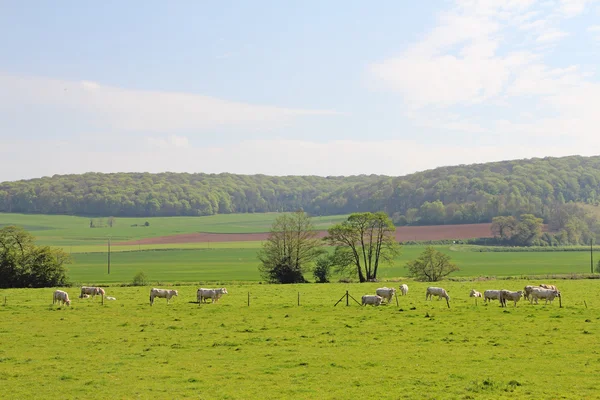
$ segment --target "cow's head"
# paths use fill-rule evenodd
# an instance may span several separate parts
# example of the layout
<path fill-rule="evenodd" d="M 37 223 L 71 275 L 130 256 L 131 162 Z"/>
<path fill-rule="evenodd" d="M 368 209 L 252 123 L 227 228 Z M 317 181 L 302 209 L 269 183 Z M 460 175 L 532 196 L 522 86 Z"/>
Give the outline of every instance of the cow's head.
<path fill-rule="evenodd" d="M 70 300 L 66 300 L 66 302 L 65 302 L 67 306 L 70 306 L 71 301 Z"/>

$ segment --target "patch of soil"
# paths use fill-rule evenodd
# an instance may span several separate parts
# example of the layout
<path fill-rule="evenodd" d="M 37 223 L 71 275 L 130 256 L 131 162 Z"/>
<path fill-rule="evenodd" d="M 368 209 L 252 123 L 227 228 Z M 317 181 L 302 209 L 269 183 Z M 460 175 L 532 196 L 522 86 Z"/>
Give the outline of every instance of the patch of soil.
<path fill-rule="evenodd" d="M 482 224 L 447 225 L 425 226 L 405 226 L 396 228 L 396 239 L 401 242 L 413 240 L 417 241 L 430 240 L 462 239 L 492 237 L 490 228 L 492 223 L 486 223 Z M 199 232 L 197 233 L 192 233 L 158 237 L 137 240 L 117 243 L 115 245 L 160 244 L 198 243 L 215 242 L 263 241 L 268 238 L 269 233 L 207 233 Z M 326 231 L 318 231 L 318 238 L 326 237 Z"/>

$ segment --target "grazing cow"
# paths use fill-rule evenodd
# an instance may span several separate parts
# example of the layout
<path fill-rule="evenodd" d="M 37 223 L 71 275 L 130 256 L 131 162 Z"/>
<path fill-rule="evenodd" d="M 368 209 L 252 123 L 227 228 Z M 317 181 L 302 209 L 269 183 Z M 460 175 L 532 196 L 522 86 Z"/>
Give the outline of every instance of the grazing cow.
<path fill-rule="evenodd" d="M 213 303 L 218 301 L 223 294 L 228 294 L 227 289 L 225 288 L 212 289 L 202 288 L 197 289 L 197 301 L 206 303 L 206 299 L 210 298 Z"/>
<path fill-rule="evenodd" d="M 391 288 L 383 287 L 384 288 L 379 288 L 376 290 L 376 294 L 386 300 L 387 300 L 388 305 L 390 303 L 392 298 L 395 294 L 396 293 L 396 289 L 395 288 Z"/>
<path fill-rule="evenodd" d="M 474 289 L 472 289 L 469 295 L 469 297 L 476 297 L 480 298 L 483 297 L 482 294 Z"/>
<path fill-rule="evenodd" d="M 408 286 L 405 284 L 401 284 L 399 288 L 403 296 L 406 296 L 408 292 Z"/>
<path fill-rule="evenodd" d="M 99 287 L 90 287 L 82 286 L 81 289 L 81 293 L 79 297 L 82 298 L 86 298 L 90 296 L 91 294 L 92 298 L 96 295 L 104 295 L 105 293 L 104 289 L 103 289 Z M 84 295 L 88 295 L 87 297 Z"/>
<path fill-rule="evenodd" d="M 116 300 L 116 298 L 114 297 L 108 296 L 107 295 L 106 300 Z"/>
<path fill-rule="evenodd" d="M 381 296 L 375 295 L 363 295 L 362 298 L 362 304 L 363 306 L 369 304 L 376 306 L 380 305 L 383 299 Z"/>
<path fill-rule="evenodd" d="M 515 308 L 517 303 L 523 295 L 523 291 L 516 291 L 516 292 L 505 290 L 501 290 L 499 294 L 498 299 L 500 301 L 501 307 L 506 307 L 506 301 L 514 301 Z"/>
<path fill-rule="evenodd" d="M 484 302 L 486 302 L 490 301 L 494 299 L 498 300 L 499 298 L 500 290 L 487 290 L 485 291 L 484 292 Z"/>
<path fill-rule="evenodd" d="M 437 297 L 439 301 L 442 297 L 446 299 L 446 300 L 450 300 L 450 298 L 445 289 L 437 287 L 428 287 L 426 290 L 426 300 L 429 299 L 431 300 L 433 295 L 439 296 Z"/>
<path fill-rule="evenodd" d="M 558 290 L 556 286 L 555 285 L 545 284 L 540 284 L 539 287 L 541 288 L 554 290 Z"/>
<path fill-rule="evenodd" d="M 169 304 L 169 300 L 174 296 L 178 296 L 178 291 L 176 290 L 161 289 L 153 288 L 150 292 L 150 305 L 153 305 L 154 299 L 154 298 L 158 297 L 159 298 L 166 298 L 167 302 L 167 304 Z"/>
<path fill-rule="evenodd" d="M 561 297 L 561 293 L 557 290 L 541 288 L 533 288 L 530 294 L 530 303 L 533 304 L 534 299 L 536 304 L 538 304 L 538 299 L 544 299 L 546 300 L 545 304 L 548 304 L 548 301 L 552 302 L 556 297 Z"/>
<path fill-rule="evenodd" d="M 68 293 L 61 290 L 56 290 L 53 295 L 53 304 L 57 303 L 56 302 L 60 303 L 65 304 L 69 306 L 71 302 L 69 298 Z"/>

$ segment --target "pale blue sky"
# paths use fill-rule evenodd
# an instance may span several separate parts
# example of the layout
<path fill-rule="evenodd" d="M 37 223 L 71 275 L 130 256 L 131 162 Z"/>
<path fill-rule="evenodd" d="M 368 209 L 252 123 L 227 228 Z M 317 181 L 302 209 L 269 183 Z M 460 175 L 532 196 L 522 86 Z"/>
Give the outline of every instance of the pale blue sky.
<path fill-rule="evenodd" d="M 178 1 L 170 2 L 146 1 L 65 1 L 49 2 L 0 0 L 0 181 L 67 173 L 133 171 L 165 171 L 335 175 L 376 174 L 401 175 L 438 166 L 519 158 L 600 153 L 600 114 L 596 109 L 600 101 L 600 1 L 581 0 L 453 0 L 418 2 L 392 1 Z"/>

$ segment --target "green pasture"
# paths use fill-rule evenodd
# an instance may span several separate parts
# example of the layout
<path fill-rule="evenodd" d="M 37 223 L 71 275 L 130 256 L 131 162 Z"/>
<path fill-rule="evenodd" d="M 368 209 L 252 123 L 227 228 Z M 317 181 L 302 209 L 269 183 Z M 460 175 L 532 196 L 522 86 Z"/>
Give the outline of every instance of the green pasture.
<path fill-rule="evenodd" d="M 478 290 L 506 288 L 516 290 L 537 281 L 515 280 L 479 282 L 440 282 L 449 291 L 451 308 L 442 300 L 424 301 L 426 284 L 409 281 L 409 295 L 389 305 L 360 307 L 353 302 L 332 306 L 347 290 L 359 301 L 362 294 L 373 293 L 380 284 L 226 285 L 228 292 L 217 304 L 194 304 L 196 286 L 178 286 L 179 295 L 168 304 L 159 298 L 151 308 L 148 303 L 149 287 L 107 287 L 107 294 L 118 299 L 100 304 L 100 299 L 77 299 L 77 288 L 66 288 L 73 302 L 71 307 L 51 305 L 52 289 L 22 289 L 0 290 L 0 299 L 7 298 L 7 305 L 0 305 L 0 398 L 27 399 L 60 394 L 60 398 L 113 399 L 197 398 L 202 399 L 494 399 L 537 398 L 589 399 L 598 397 L 600 365 L 597 348 L 600 332 L 600 301 L 597 297 L 600 280 L 553 281 L 563 292 L 563 304 L 532 305 L 522 300 L 517 307 L 500 308 L 496 301 L 488 305 L 467 296 L 472 286 Z"/>
<path fill-rule="evenodd" d="M 76 249 L 77 246 L 106 245 L 109 235 L 113 243 L 152 237 L 201 232 L 220 233 L 245 233 L 268 232 L 279 213 L 243 214 L 227 214 L 199 217 L 166 217 L 144 218 L 116 218 L 112 228 L 107 226 L 108 218 L 93 218 L 70 216 L 30 214 L 22 214 L 0 213 L 0 228 L 7 225 L 15 225 L 25 228 L 38 238 L 38 244 L 57 246 Z M 316 230 L 326 229 L 330 226 L 345 220 L 347 215 L 317 217 L 311 219 Z M 104 227 L 90 228 L 90 219 L 94 220 L 96 224 L 103 224 Z M 144 226 L 145 221 L 149 222 L 149 226 Z"/>
<path fill-rule="evenodd" d="M 145 272 L 151 282 L 206 282 L 261 281 L 257 267 L 259 263 L 256 257 L 257 248 L 208 248 L 206 249 L 193 249 L 138 251 L 111 253 L 111 274 L 107 275 L 107 253 L 72 254 L 74 263 L 68 266 L 68 276 L 71 281 L 79 283 L 108 283 L 131 282 L 134 275 L 140 271 Z M 589 253 L 583 252 L 539 252 L 525 253 L 459 252 L 451 251 L 449 246 L 434 246 L 439 250 L 449 254 L 461 270 L 452 274 L 453 277 L 491 277 L 566 274 L 584 274 L 590 272 Z M 401 255 L 390 265 L 381 266 L 378 277 L 382 279 L 392 279 L 406 276 L 407 271 L 404 266 L 407 261 L 414 259 L 424 250 L 425 246 L 403 246 Z M 313 276 L 307 276 L 308 280 L 313 280 Z"/>

